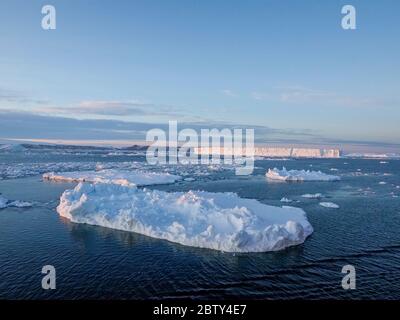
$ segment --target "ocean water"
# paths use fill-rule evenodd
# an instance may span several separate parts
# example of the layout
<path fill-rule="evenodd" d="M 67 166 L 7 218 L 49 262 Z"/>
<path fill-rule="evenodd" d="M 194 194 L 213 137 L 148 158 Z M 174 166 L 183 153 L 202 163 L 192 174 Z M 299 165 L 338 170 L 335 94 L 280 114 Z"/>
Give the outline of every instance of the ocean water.
<path fill-rule="evenodd" d="M 42 181 L 40 173 L 57 168 L 57 163 L 70 169 L 95 167 L 100 161 L 103 166 L 139 166 L 145 161 L 142 154 L 114 154 L 96 150 L 77 151 L 73 150 L 29 151 L 0 153 L 0 192 L 8 199 L 30 201 L 34 205 L 29 208 L 0 208 L 0 299 L 170 299 L 177 298 L 210 299 L 238 298 L 261 299 L 400 299 L 400 186 L 400 161 L 392 160 L 382 163 L 378 160 L 348 159 L 256 160 L 254 173 L 250 176 L 237 177 L 230 169 L 157 168 L 153 170 L 173 171 L 196 179 L 170 185 L 156 186 L 151 188 L 169 191 L 203 190 L 214 192 L 236 192 L 240 197 L 256 199 L 263 203 L 280 206 L 289 205 L 304 208 L 315 231 L 303 244 L 277 252 L 235 254 L 185 246 L 136 234 L 94 226 L 73 223 L 60 217 L 55 210 L 60 196 L 64 190 L 75 187 L 75 183 L 59 183 Z M 342 177 L 340 182 L 315 182 L 293 183 L 271 182 L 265 178 L 266 169 L 284 166 L 288 169 L 304 169 L 319 170 Z M 43 290 L 41 286 L 43 265 L 52 265 L 56 268 L 57 290 Z M 343 266 L 349 264 L 356 268 L 356 290 L 344 290 L 341 285 Z M 338 203 L 339 209 L 325 208 L 319 205 L 319 200 L 300 197 L 307 193 L 323 193 L 322 201 Z M 283 196 L 296 201 L 289 204 L 279 202 Z"/>

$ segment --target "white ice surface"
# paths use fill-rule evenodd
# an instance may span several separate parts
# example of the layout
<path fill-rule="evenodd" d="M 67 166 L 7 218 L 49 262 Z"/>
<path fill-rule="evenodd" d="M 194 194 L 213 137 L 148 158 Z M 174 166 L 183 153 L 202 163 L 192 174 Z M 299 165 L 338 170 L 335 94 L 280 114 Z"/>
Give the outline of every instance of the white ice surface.
<path fill-rule="evenodd" d="M 333 208 L 338 209 L 339 207 L 340 206 L 332 202 L 320 202 L 319 204 L 324 207 L 329 208 Z"/>
<path fill-rule="evenodd" d="M 274 180 L 297 182 L 306 181 L 336 181 L 340 180 L 340 177 L 334 175 L 330 175 L 320 172 L 322 171 L 299 170 L 287 170 L 284 166 L 282 170 L 276 168 L 267 170 L 269 171 L 266 174 L 267 178 Z"/>
<path fill-rule="evenodd" d="M 215 193 L 196 191 L 169 193 L 163 191 L 140 189 L 135 187 L 100 183 L 95 184 L 81 183 L 72 190 L 68 190 L 63 193 L 57 210 L 60 215 L 76 223 L 83 223 L 139 233 L 152 237 L 167 240 L 185 245 L 231 252 L 259 252 L 280 250 L 286 247 L 302 243 L 313 230 L 303 210 L 299 208 L 289 207 L 277 207 L 263 204 L 254 199 L 243 199 L 233 193 Z"/>
<path fill-rule="evenodd" d="M 302 196 L 303 198 L 314 199 L 322 198 L 323 195 L 320 193 L 317 193 L 313 194 L 303 194 Z"/>
<path fill-rule="evenodd" d="M 68 172 L 56 173 L 52 172 L 43 174 L 43 179 L 56 181 L 77 182 L 95 182 L 110 183 L 124 185 L 131 185 L 142 186 L 164 184 L 170 184 L 182 179 L 180 176 L 174 175 L 167 173 L 163 173 L 147 172 L 139 170 L 130 170 L 105 169 L 98 171 L 88 171 Z"/>
<path fill-rule="evenodd" d="M 0 194 L 0 209 L 3 209 L 9 207 L 19 207 L 17 208 L 31 207 L 32 205 L 32 203 L 24 201 L 17 200 L 13 201 L 10 201 Z"/>

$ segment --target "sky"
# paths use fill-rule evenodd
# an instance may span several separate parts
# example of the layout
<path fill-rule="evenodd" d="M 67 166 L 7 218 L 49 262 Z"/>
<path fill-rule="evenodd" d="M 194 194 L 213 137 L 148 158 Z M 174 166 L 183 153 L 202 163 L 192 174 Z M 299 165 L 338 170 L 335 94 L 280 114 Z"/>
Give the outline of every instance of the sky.
<path fill-rule="evenodd" d="M 265 144 L 334 146 L 351 149 L 400 151 L 400 18 L 400 2 L 395 0 L 348 1 L 242 0 L 151 0 L 135 1 L 49 0 L 43 1 L 1 0 L 0 5 L 0 139 L 131 140 L 143 139 L 148 129 L 165 126 L 169 120 L 177 120 L 182 128 L 232 127 L 255 128 L 257 142 Z M 351 4 L 356 8 L 356 30 L 345 30 L 341 27 L 342 5 Z M 42 30 L 42 7 L 48 3 L 56 8 L 56 30 Z"/>

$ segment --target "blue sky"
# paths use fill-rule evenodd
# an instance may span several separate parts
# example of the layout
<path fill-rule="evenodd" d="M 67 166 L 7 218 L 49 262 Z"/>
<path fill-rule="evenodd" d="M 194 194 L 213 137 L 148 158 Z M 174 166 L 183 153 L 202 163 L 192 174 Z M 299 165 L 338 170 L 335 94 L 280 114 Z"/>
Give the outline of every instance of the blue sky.
<path fill-rule="evenodd" d="M 40 1 L 2 0 L 0 7 L 0 138 L 87 139 L 112 139 L 117 131 L 118 139 L 138 139 L 143 129 L 165 124 L 169 120 L 177 120 L 185 125 L 208 126 L 240 125 L 257 128 L 259 142 L 271 142 L 284 144 L 359 145 L 375 148 L 382 146 L 398 149 L 400 110 L 400 3 L 396 1 L 326 1 L 208 0 L 84 1 Z M 41 7 L 46 4 L 54 5 L 57 12 L 57 30 L 45 31 L 41 28 Z M 341 7 L 346 4 L 353 4 L 357 11 L 357 30 L 342 30 L 341 25 Z M 71 120 L 80 129 L 81 135 L 71 132 Z M 45 126 L 55 118 L 59 126 Z"/>

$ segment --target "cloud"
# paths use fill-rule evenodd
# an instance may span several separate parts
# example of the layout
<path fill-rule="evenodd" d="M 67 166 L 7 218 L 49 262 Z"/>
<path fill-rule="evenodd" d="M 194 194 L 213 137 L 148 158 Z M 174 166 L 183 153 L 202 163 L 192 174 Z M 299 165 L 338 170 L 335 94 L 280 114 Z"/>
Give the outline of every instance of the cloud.
<path fill-rule="evenodd" d="M 60 113 L 82 115 L 99 115 L 118 116 L 141 115 L 145 115 L 154 114 L 153 111 L 154 106 L 150 104 L 137 101 L 110 101 L 95 100 L 91 101 L 83 101 L 79 102 L 76 106 L 66 107 L 56 107 L 40 108 L 35 111 L 49 113 Z"/>
<path fill-rule="evenodd" d="M 21 103 L 27 104 L 25 103 L 43 104 L 47 104 L 49 100 L 41 99 L 36 99 L 32 97 L 30 97 L 23 93 L 19 91 L 4 89 L 6 88 L 0 88 L 0 102 L 14 103 L 18 103 L 23 104 Z"/>
<path fill-rule="evenodd" d="M 224 94 L 225 96 L 232 97 L 238 97 L 238 94 L 233 91 L 229 89 L 225 89 L 221 91 L 223 95 Z"/>
<path fill-rule="evenodd" d="M 128 116 L 157 117 L 164 117 L 176 119 L 186 119 L 199 120 L 200 118 L 187 114 L 180 108 L 174 106 L 164 105 L 159 105 L 147 102 L 136 100 L 85 100 L 74 105 L 62 107 L 61 106 L 49 107 L 41 107 L 30 110 L 39 114 L 51 115 L 84 116 L 104 116 L 123 117 Z"/>
<path fill-rule="evenodd" d="M 312 89 L 299 86 L 288 86 L 286 87 L 275 87 L 271 90 L 267 92 L 253 92 L 249 95 L 255 100 L 262 101 L 280 102 L 281 103 L 296 105 L 296 104 L 303 105 L 333 106 L 350 107 L 370 107 L 386 105 L 393 105 L 397 101 L 393 100 L 370 97 L 346 95 L 328 91 Z"/>
<path fill-rule="evenodd" d="M 137 140 L 144 139 L 147 131 L 154 128 L 159 128 L 168 131 L 168 122 L 148 123 L 123 121 L 119 120 L 87 119 L 81 120 L 72 118 L 56 116 L 42 115 L 26 112 L 16 112 L 12 110 L 0 109 L 0 138 L 37 139 L 101 139 L 105 140 L 126 139 L 133 139 Z M 271 128 L 264 126 L 254 126 L 223 122 L 202 121 L 204 122 L 178 122 L 178 129 L 189 128 L 193 129 L 198 132 L 202 129 L 222 128 L 235 129 L 255 129 L 256 140 L 264 142 L 268 139 L 280 139 L 284 137 L 287 139 L 313 139 L 318 136 L 309 130 L 299 130 Z"/>
<path fill-rule="evenodd" d="M 85 144 L 95 144 L 95 141 L 101 141 L 105 144 L 113 144 L 118 141 L 124 141 L 124 144 L 135 143 L 139 141 L 144 141 L 148 130 L 157 128 L 168 131 L 168 122 L 151 123 L 131 122 L 116 120 L 88 119 L 81 120 L 72 118 L 40 115 L 27 112 L 16 112 L 12 110 L 0 109 L 0 140 L 24 140 L 37 141 L 41 140 L 64 141 L 76 141 L 72 144 L 79 144 L 79 141 L 85 141 Z M 255 126 L 221 122 L 208 122 L 178 122 L 178 130 L 189 127 L 199 133 L 201 129 L 223 128 L 234 129 L 255 129 L 255 143 L 283 146 L 339 147 L 344 148 L 351 146 L 351 150 L 375 150 L 384 149 L 396 152 L 400 152 L 400 144 L 375 141 L 350 140 L 336 139 L 322 136 L 317 132 L 306 129 L 274 128 L 263 126 Z"/>

